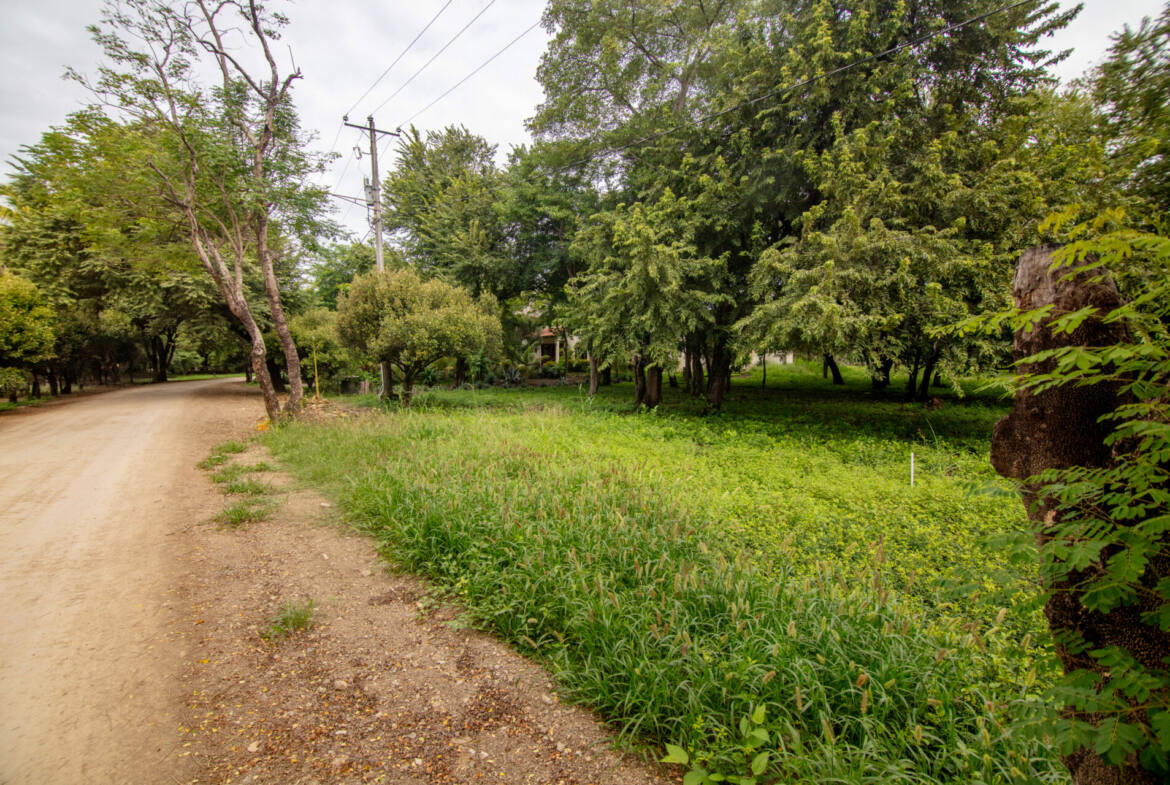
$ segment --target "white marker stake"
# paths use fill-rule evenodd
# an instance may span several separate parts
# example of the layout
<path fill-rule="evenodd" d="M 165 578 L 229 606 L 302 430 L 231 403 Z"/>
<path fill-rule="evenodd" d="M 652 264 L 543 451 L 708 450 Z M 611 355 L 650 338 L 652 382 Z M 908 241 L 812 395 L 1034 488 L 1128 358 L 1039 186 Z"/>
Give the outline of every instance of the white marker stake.
<path fill-rule="evenodd" d="M 911 452 L 910 457 L 910 484 L 912 488 L 914 484 L 915 468 L 915 456 L 913 452 Z"/>

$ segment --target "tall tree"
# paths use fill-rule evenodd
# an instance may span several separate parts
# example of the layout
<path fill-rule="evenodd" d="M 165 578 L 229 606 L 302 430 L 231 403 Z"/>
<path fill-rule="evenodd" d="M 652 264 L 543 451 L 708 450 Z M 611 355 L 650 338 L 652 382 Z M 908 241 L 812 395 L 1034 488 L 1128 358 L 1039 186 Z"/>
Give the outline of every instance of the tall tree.
<path fill-rule="evenodd" d="M 291 392 L 283 412 L 293 414 L 301 409 L 302 385 L 298 354 L 287 323 L 277 271 L 277 238 L 282 222 L 289 226 L 305 222 L 322 204 L 323 193 L 306 185 L 306 177 L 321 163 L 306 153 L 289 92 L 301 72 L 282 73 L 271 46 L 286 18 L 259 1 L 200 0 L 173 7 L 156 0 L 131 0 L 106 4 L 101 23 L 90 29 L 112 64 L 101 68 L 97 81 L 81 80 L 121 112 L 134 118 L 152 138 L 154 146 L 141 163 L 155 174 L 158 195 L 183 217 L 194 250 L 234 316 L 242 323 L 251 340 L 253 368 L 270 418 L 277 419 L 282 412 L 267 365 L 263 332 L 244 283 L 250 266 L 257 264 L 270 317 L 283 353 Z M 228 34 L 248 42 L 244 49 L 224 43 Z M 212 85 L 199 82 L 209 70 L 219 78 Z"/>

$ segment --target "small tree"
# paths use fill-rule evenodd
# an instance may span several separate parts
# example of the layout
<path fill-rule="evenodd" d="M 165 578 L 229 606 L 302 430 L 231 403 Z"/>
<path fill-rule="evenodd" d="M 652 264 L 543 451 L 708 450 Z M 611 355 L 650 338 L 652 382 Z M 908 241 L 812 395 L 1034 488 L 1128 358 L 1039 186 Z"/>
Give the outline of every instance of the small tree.
<path fill-rule="evenodd" d="M 402 374 L 402 403 L 409 406 L 414 382 L 419 373 L 442 357 L 464 357 L 480 352 L 497 355 L 502 345 L 502 331 L 495 297 L 485 295 L 476 300 L 465 290 L 439 280 L 423 281 L 413 268 L 392 271 L 372 272 L 355 279 L 348 290 L 339 297 L 338 332 L 343 344 L 373 359 L 396 367 Z"/>
<path fill-rule="evenodd" d="M 54 315 L 51 309 L 43 304 L 39 290 L 33 283 L 13 274 L 0 270 L 0 384 L 2 391 L 14 399 L 27 380 L 25 370 L 51 356 L 55 337 L 52 321 Z"/>

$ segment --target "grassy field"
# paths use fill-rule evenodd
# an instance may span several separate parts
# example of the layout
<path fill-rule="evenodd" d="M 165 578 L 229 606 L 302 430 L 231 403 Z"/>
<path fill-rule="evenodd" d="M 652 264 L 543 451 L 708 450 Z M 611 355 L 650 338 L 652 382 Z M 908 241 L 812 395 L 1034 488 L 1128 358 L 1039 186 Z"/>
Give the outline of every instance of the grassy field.
<path fill-rule="evenodd" d="M 591 400 L 576 387 L 422 393 L 414 408 L 327 426 L 284 426 L 265 437 L 275 454 L 303 479 L 332 493 L 355 525 L 377 538 L 392 561 L 429 577 L 464 604 L 473 623 L 496 632 L 550 665 L 568 692 L 643 743 L 680 745 L 695 771 L 789 781 L 888 782 L 1051 782 L 1065 776 L 1044 746 L 1015 729 L 1011 718 L 1044 686 L 1051 663 L 1037 611 L 1029 601 L 1028 575 L 1015 570 L 986 540 L 1022 527 L 1022 508 L 987 466 L 988 434 L 1006 405 L 995 396 L 946 400 L 936 411 L 870 392 L 856 375 L 844 391 L 821 380 L 818 368 L 801 365 L 769 373 L 769 389 L 760 390 L 758 376 L 737 380 L 723 413 L 701 415 L 701 405 L 671 391 L 657 412 L 631 413 L 629 386 L 617 385 Z M 916 456 L 915 486 L 909 484 L 910 452 Z"/>

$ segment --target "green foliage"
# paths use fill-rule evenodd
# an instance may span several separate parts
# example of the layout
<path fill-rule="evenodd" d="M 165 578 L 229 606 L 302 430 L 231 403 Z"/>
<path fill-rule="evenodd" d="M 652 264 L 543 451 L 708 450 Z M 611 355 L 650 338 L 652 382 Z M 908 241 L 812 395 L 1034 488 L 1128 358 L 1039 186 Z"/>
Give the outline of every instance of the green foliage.
<path fill-rule="evenodd" d="M 1170 4 L 1166 4 L 1156 19 L 1145 18 L 1137 29 L 1126 28 L 1116 36 L 1108 58 L 1097 70 L 1091 85 L 1093 96 L 1105 113 L 1104 134 L 1114 143 L 1110 146 L 1114 165 L 1118 171 L 1126 174 L 1131 189 L 1149 202 L 1155 222 L 1159 213 L 1163 222 L 1170 205 L 1170 107 L 1165 99 L 1170 89 Z"/>
<path fill-rule="evenodd" d="M 701 418 L 668 412 L 691 404 L 675 397 L 651 416 L 617 415 L 626 387 L 587 400 L 574 388 L 436 393 L 413 411 L 328 428 L 287 427 L 265 437 L 276 455 L 302 478 L 334 492 L 354 523 L 378 538 L 388 558 L 430 577 L 461 600 L 477 622 L 548 662 L 567 691 L 643 741 L 675 745 L 708 780 L 888 782 L 1061 782 L 1060 764 L 1041 742 L 1013 729 L 1009 707 L 1047 684 L 1047 670 L 1035 671 L 1024 632 L 1043 640 L 1032 608 L 998 608 L 1026 583 L 1027 573 L 1015 573 L 1016 591 L 995 586 L 1007 563 L 977 546 L 984 533 L 1019 527 L 1016 500 L 998 495 L 970 496 L 963 485 L 992 482 L 984 461 L 987 428 L 1002 408 L 953 404 L 926 418 L 920 407 L 835 397 L 808 366 L 774 376 L 788 390 L 758 393 L 758 381 L 734 388 L 725 415 Z M 929 574 L 950 580 L 971 569 L 987 582 L 955 605 L 933 590 Z M 908 450 L 921 458 L 919 485 L 908 488 Z M 836 524 L 846 542 L 816 540 Z"/>
<path fill-rule="evenodd" d="M 260 637 L 269 642 L 281 639 L 298 632 L 310 630 L 314 624 L 313 617 L 315 606 L 314 600 L 310 599 L 306 601 L 289 600 L 282 607 L 269 621 L 267 625 L 260 630 Z"/>
<path fill-rule="evenodd" d="M 693 228 L 685 225 L 693 206 L 676 198 L 668 189 L 656 203 L 625 205 L 594 215 L 574 242 L 573 251 L 588 262 L 588 268 L 571 282 L 568 315 L 575 332 L 611 361 L 637 352 L 649 362 L 672 369 L 677 362 L 678 347 L 686 335 L 710 324 L 713 308 L 728 301 L 725 295 L 712 295 L 710 282 L 722 268 L 721 260 L 704 257 L 695 246 Z"/>
<path fill-rule="evenodd" d="M 1170 372 L 1170 238 L 1125 229 L 1100 234 L 1083 225 L 1072 232 L 1083 236 L 1055 253 L 1054 264 L 1067 275 L 1112 276 L 1127 296 L 1123 305 L 1106 314 L 1090 308 L 1063 314 L 1050 313 L 1052 330 L 1070 332 L 1089 318 L 1126 325 L 1130 339 L 1106 346 L 1070 346 L 1033 355 L 1020 361 L 1032 369 L 1019 382 L 1034 393 L 1062 386 L 1117 385 L 1118 405 L 1104 419 L 1114 427 L 1106 441 L 1113 453 L 1110 464 L 1100 468 L 1075 467 L 1049 470 L 1029 479 L 1038 499 L 1052 509 L 1055 523 L 1045 524 L 1040 559 L 1044 583 L 1052 597 L 1072 585 L 1084 610 L 1105 615 L 1136 609 L 1133 627 L 1120 638 L 1105 636 L 1091 626 L 1059 631 L 1065 648 L 1084 657 L 1084 665 L 1071 669 L 1049 697 L 1064 710 L 1041 721 L 1065 755 L 1089 747 L 1111 764 L 1120 765 L 1135 756 L 1146 770 L 1170 776 L 1170 661 L 1148 650 L 1165 644 L 1170 628 Z"/>
<path fill-rule="evenodd" d="M 403 373 L 403 401 L 409 403 L 415 379 L 420 372 L 443 357 L 464 357 L 481 352 L 491 355 L 499 354 L 502 337 L 497 302 L 490 294 L 474 300 L 467 291 L 437 279 L 422 281 L 415 269 L 407 267 L 401 270 L 369 273 L 356 279 L 339 301 L 337 329 L 343 345 L 375 360 L 389 363 Z"/>
<path fill-rule="evenodd" d="M 336 311 L 339 294 L 345 290 L 356 276 L 370 271 L 375 265 L 375 252 L 372 245 L 363 243 L 352 243 L 347 245 L 336 245 L 318 250 L 318 259 L 310 267 L 310 275 L 317 306 Z M 389 267 L 401 266 L 391 250 Z"/>
<path fill-rule="evenodd" d="M 34 283 L 0 268 L 0 367 L 13 366 L 27 369 L 52 356 L 55 337 L 53 312 L 43 302 L 40 291 Z M 11 387 L 13 368 L 6 368 L 8 382 Z"/>

